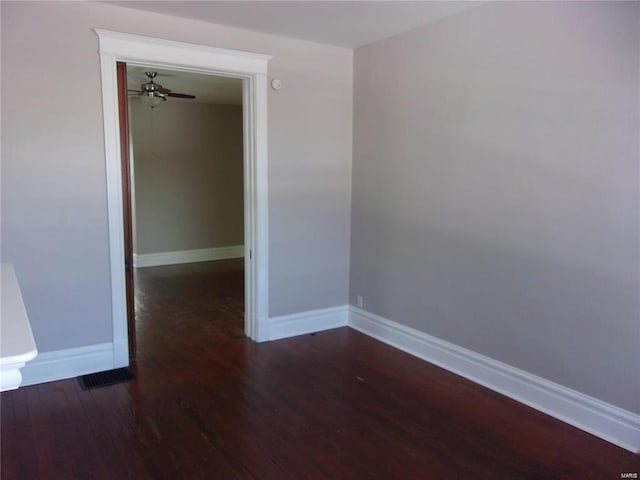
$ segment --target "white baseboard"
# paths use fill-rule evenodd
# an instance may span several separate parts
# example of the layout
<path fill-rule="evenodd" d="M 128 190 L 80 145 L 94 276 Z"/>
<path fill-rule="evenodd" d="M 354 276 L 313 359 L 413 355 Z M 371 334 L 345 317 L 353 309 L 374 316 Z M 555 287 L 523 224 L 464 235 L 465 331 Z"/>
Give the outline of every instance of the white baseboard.
<path fill-rule="evenodd" d="M 349 326 L 374 338 L 466 378 L 619 446 L 636 453 L 640 452 L 640 415 L 628 411 L 490 358 L 355 307 L 350 307 Z"/>
<path fill-rule="evenodd" d="M 25 386 L 71 378 L 87 374 L 114 369 L 114 351 L 112 342 L 104 343 L 42 353 L 37 355 L 35 359 L 27 363 L 21 370 L 23 380 L 21 386 Z"/>
<path fill-rule="evenodd" d="M 235 258 L 240 258 L 244 256 L 244 245 L 237 245 L 235 246 L 217 247 L 201 249 L 188 250 L 141 254 L 134 254 L 134 267 L 140 268 L 187 263 L 201 262 Z"/>
<path fill-rule="evenodd" d="M 274 340 L 326 330 L 341 327 L 347 326 L 348 322 L 348 306 L 340 306 L 334 307 L 275 317 L 270 319 L 269 334 L 269 339 Z"/>
<path fill-rule="evenodd" d="M 628 411 L 506 364 L 355 307 L 341 306 L 270 318 L 269 340 L 274 340 L 348 326 L 390 345 L 466 378 L 628 450 L 640 453 L 640 415 Z M 113 344 L 109 342 L 93 345 L 42 353 L 22 367 L 23 386 L 65 379 L 115 368 Z"/>

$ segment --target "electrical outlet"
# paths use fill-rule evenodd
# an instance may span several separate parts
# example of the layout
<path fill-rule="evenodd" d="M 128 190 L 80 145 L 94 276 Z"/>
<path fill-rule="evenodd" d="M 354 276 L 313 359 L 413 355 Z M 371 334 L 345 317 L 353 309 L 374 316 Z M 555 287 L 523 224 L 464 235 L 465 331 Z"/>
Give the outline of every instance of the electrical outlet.
<path fill-rule="evenodd" d="M 363 297 L 359 295 L 357 297 L 357 307 L 359 308 L 363 308 Z"/>

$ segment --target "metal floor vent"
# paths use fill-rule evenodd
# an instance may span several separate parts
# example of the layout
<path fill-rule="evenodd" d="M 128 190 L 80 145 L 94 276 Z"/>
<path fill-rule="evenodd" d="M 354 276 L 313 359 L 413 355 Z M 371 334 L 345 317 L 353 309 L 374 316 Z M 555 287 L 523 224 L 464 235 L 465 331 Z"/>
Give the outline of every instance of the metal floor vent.
<path fill-rule="evenodd" d="M 78 380 L 81 387 L 84 390 L 106 386 L 131 380 L 134 378 L 128 368 L 120 368 L 117 369 L 80 376 Z"/>

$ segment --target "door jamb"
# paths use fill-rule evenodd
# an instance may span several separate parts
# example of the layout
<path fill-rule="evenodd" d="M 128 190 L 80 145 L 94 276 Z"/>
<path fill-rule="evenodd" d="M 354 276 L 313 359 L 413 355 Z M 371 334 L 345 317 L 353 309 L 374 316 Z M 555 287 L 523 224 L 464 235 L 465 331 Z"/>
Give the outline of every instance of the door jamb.
<path fill-rule="evenodd" d="M 116 62 L 200 73 L 230 76 L 243 79 L 245 228 L 245 331 L 248 337 L 258 342 L 269 340 L 268 305 L 268 221 L 267 140 L 267 63 L 271 56 L 217 48 L 95 29 L 99 42 L 102 87 L 107 185 L 113 331 L 113 356 L 114 368 L 125 366 L 129 363 L 124 255 L 123 206 L 116 67 Z"/>
<path fill-rule="evenodd" d="M 124 247 L 125 279 L 127 319 L 128 347 L 128 353 L 130 360 L 136 357 L 135 298 L 133 264 L 132 217 L 132 185 L 130 149 L 128 96 L 127 75 L 127 68 L 126 63 L 116 62 L 116 69 L 117 74 L 120 146 L 122 179 L 123 223 Z"/>

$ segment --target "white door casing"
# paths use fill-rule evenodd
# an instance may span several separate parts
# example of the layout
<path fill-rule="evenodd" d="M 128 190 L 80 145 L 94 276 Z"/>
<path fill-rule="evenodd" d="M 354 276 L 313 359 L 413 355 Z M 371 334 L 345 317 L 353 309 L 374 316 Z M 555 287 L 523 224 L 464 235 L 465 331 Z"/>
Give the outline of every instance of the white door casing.
<path fill-rule="evenodd" d="M 99 42 L 102 88 L 107 184 L 113 330 L 114 368 L 127 366 L 129 362 L 126 303 L 123 210 L 116 62 L 208 74 L 230 76 L 243 79 L 245 247 L 245 334 L 256 342 L 269 340 L 268 305 L 268 192 L 267 167 L 267 63 L 271 56 L 231 50 L 95 29 Z"/>

